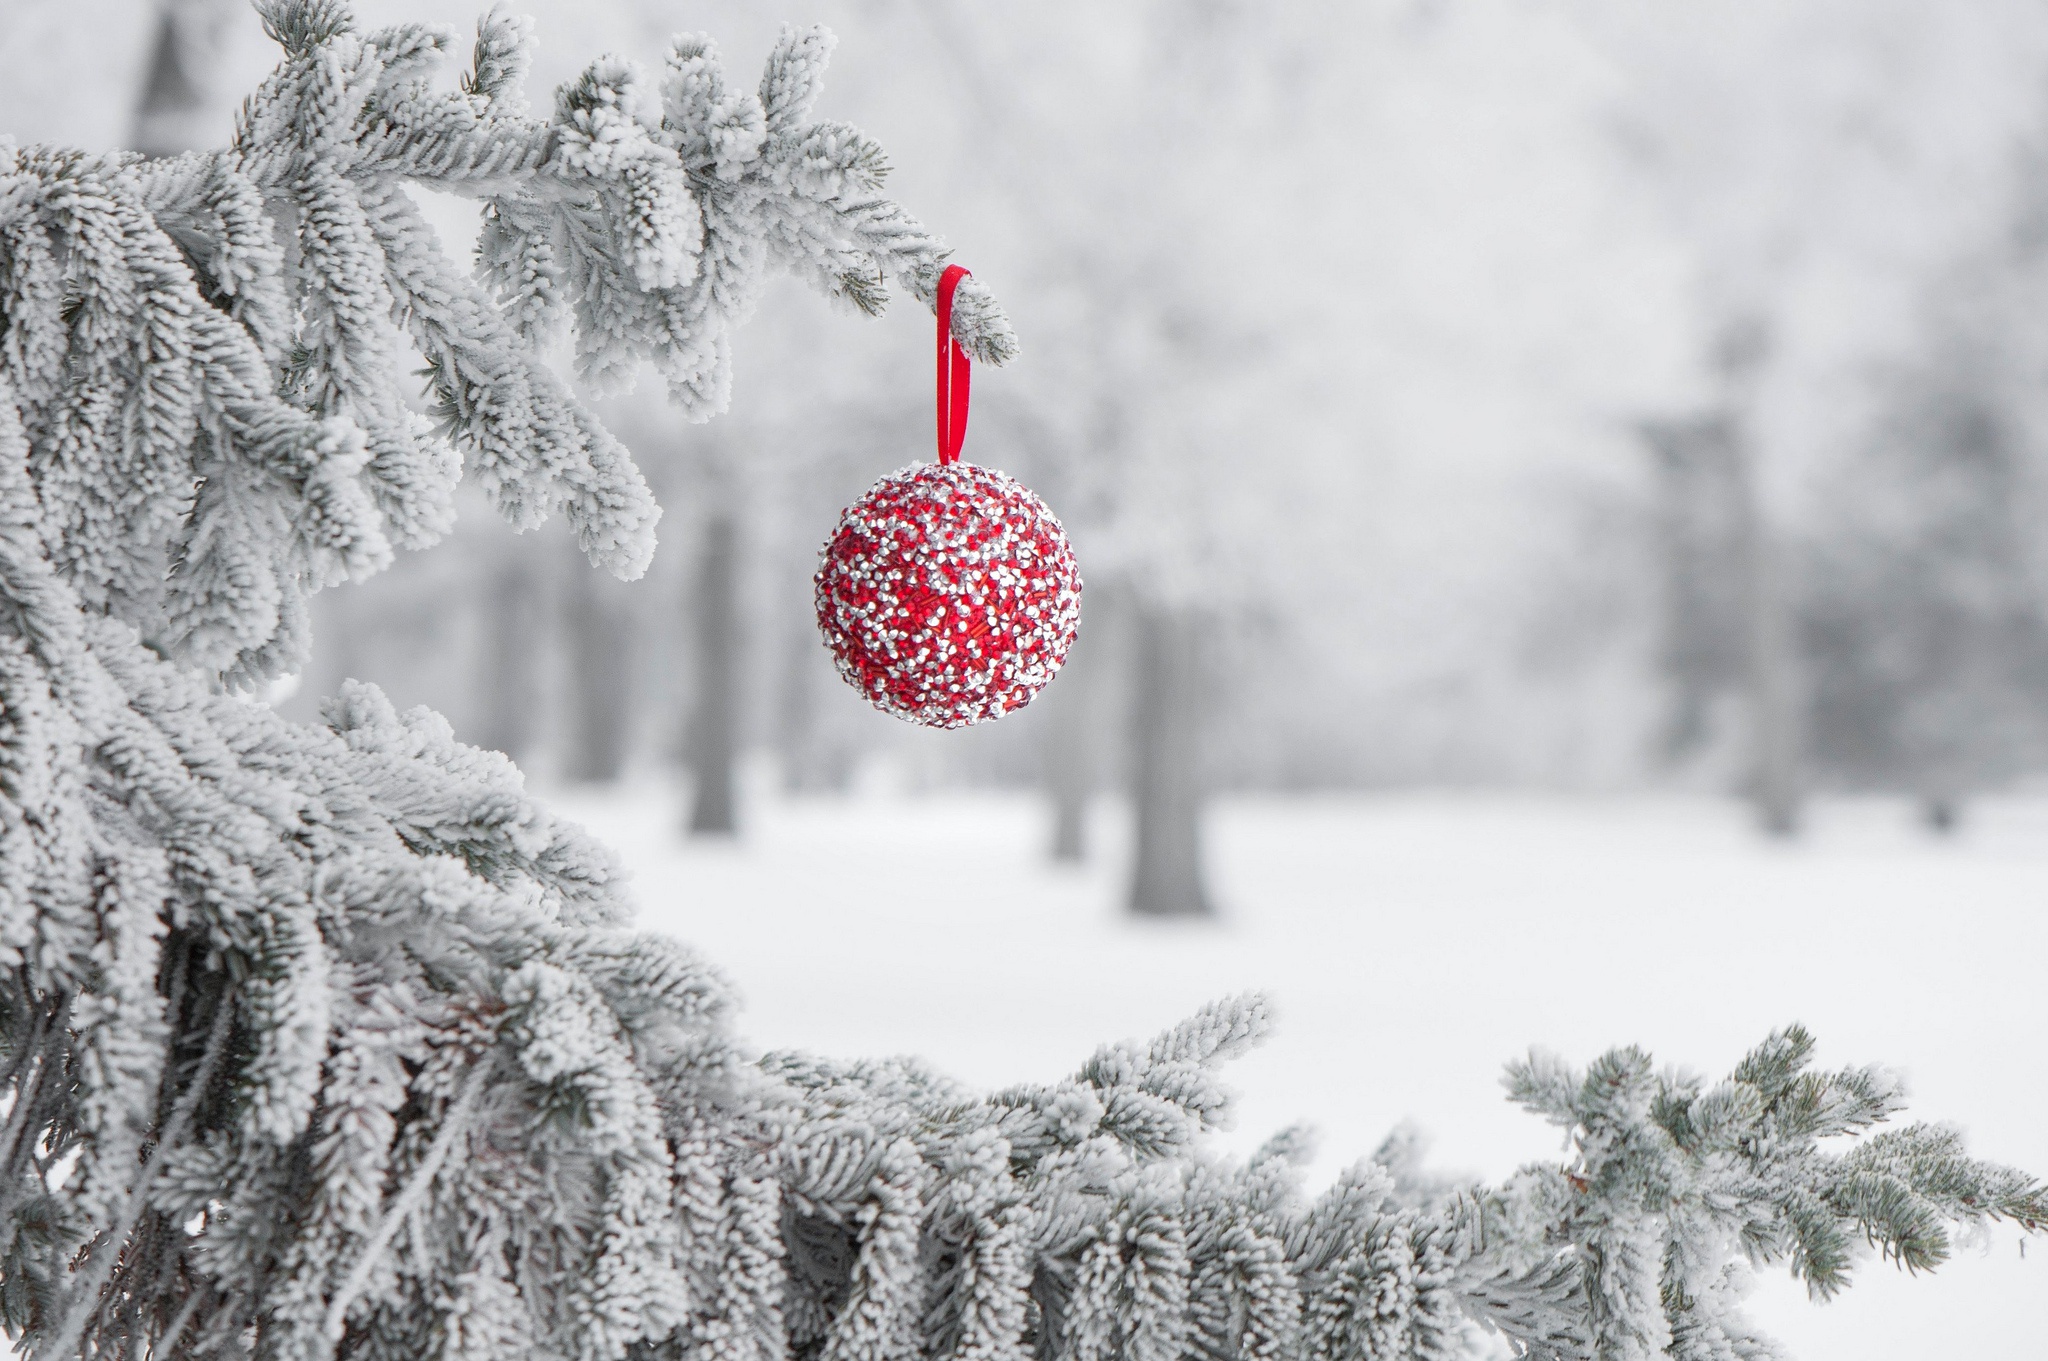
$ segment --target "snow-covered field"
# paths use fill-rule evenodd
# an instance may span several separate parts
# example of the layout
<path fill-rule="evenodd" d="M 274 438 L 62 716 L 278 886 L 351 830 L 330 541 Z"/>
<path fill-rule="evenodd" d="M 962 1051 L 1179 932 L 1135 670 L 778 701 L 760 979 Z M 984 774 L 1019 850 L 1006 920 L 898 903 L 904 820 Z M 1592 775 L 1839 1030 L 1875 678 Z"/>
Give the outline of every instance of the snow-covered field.
<path fill-rule="evenodd" d="M 1103 1040 L 1153 1032 L 1214 995 L 1257 987 L 1276 999 L 1279 1035 L 1233 1070 L 1243 1096 L 1236 1145 L 1302 1119 L 1323 1131 L 1323 1174 L 1372 1149 L 1396 1121 L 1413 1119 L 1434 1135 L 1438 1163 L 1495 1177 L 1559 1150 L 1558 1132 L 1506 1105 L 1495 1082 L 1501 1062 L 1535 1043 L 1582 1061 L 1613 1044 L 1640 1043 L 1663 1060 L 1720 1074 L 1770 1028 L 1798 1019 L 1819 1035 L 1825 1064 L 1883 1060 L 1909 1076 L 1915 1116 L 1961 1124 L 1978 1154 L 2048 1172 L 2048 802 L 2013 801 L 1976 808 L 1961 835 L 1943 842 L 1922 834 L 1896 802 L 1823 804 L 1803 841 L 1775 846 L 1752 836 L 1733 805 L 1703 800 L 1600 801 L 1421 795 L 1254 799 L 1224 803 L 1212 818 L 1211 865 L 1224 919 L 1215 925 L 1137 924 L 1119 916 L 1122 819 L 1107 805 L 1095 822 L 1100 853 L 1086 870 L 1055 869 L 1042 858 L 1045 813 L 1029 798 L 968 793 L 750 802 L 747 834 L 736 846 L 684 841 L 674 792 L 644 787 L 556 800 L 621 851 L 635 872 L 645 925 L 692 940 L 729 972 L 748 1003 L 743 1026 L 755 1043 L 849 1055 L 917 1051 L 963 1078 L 988 1085 L 1060 1075 Z M 1774 1270 L 1752 1303 L 1802 1361 L 2040 1361 L 2048 1356 L 2048 1240 L 2025 1256 L 2007 1229 L 1926 1279 L 1872 1261 L 1848 1295 L 1820 1307 Z"/>

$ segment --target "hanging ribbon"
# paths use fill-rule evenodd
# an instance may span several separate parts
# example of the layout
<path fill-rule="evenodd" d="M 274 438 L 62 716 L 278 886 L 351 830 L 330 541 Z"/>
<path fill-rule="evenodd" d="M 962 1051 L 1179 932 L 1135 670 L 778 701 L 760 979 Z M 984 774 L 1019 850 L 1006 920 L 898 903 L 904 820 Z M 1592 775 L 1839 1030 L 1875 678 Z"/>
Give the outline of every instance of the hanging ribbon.
<path fill-rule="evenodd" d="M 952 334 L 952 303 L 959 281 L 971 273 L 963 267 L 951 264 L 942 274 L 937 291 L 937 392 L 936 409 L 939 462 L 942 466 L 958 461 L 963 443 L 968 419 L 971 364 L 968 354 Z"/>

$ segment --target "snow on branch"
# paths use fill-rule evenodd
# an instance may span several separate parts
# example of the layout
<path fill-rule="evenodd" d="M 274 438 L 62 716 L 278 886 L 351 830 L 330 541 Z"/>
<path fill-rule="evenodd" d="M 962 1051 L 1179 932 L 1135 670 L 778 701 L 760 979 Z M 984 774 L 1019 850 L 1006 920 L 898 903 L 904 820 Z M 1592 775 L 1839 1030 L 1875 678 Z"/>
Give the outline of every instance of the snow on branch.
<path fill-rule="evenodd" d="M 496 11 L 479 26 L 473 68 L 453 91 L 432 84 L 455 41 L 451 31 L 417 23 L 361 34 L 334 0 L 275 0 L 260 11 L 287 59 L 244 105 L 231 148 L 155 162 L 30 148 L 0 150 L 0 277 L 9 316 L 8 373 L 32 440 L 60 453 L 34 467 L 57 561 L 89 603 L 133 622 L 160 651 L 245 686 L 293 668 L 305 653 L 305 595 L 380 570 L 395 547 L 422 548 L 445 534 L 463 467 L 519 528 L 562 512 L 593 561 L 629 578 L 645 569 L 659 512 L 631 458 L 553 374 L 542 353 L 556 329 L 572 329 L 579 377 L 600 391 L 624 386 L 651 363 L 691 420 L 721 412 L 729 394 L 730 330 L 747 317 L 769 268 L 789 270 L 847 305 L 878 313 L 893 281 L 929 305 L 947 250 L 878 189 L 888 164 L 875 144 L 847 125 L 811 121 L 832 41 L 824 29 L 785 30 L 757 92 L 729 90 L 708 39 L 678 38 L 659 88 L 630 63 L 605 57 L 557 92 L 550 118 L 525 117 L 516 87 L 528 61 L 529 27 Z M 486 219 L 475 276 L 448 260 L 408 194 L 411 185 L 478 199 Z M 983 363 L 1004 363 L 1017 347 L 1002 311 L 978 284 L 955 307 L 955 331 Z M 419 415 L 408 349 L 425 359 L 432 418 Z"/>

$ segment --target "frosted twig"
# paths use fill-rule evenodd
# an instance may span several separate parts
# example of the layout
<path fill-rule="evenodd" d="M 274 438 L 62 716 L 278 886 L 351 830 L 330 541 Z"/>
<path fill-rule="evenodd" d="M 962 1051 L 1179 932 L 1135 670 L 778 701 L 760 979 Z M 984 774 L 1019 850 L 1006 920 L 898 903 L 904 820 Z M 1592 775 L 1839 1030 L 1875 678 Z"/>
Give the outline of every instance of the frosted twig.
<path fill-rule="evenodd" d="M 325 1319 L 326 1335 L 337 1342 L 345 1332 L 347 1311 L 367 1283 L 369 1274 L 403 1223 L 423 1201 L 457 1139 L 467 1133 L 467 1116 L 483 1093 L 494 1066 L 494 1054 L 486 1054 L 468 1074 L 457 1097 L 447 1111 L 425 1158 L 386 1212 L 330 1304 Z"/>
<path fill-rule="evenodd" d="M 121 1211 L 91 1257 L 85 1276 L 75 1286 L 74 1300 L 57 1332 L 37 1350 L 51 1357 L 67 1356 L 74 1348 L 99 1307 L 103 1289 L 121 1255 L 119 1246 L 127 1241 L 147 1204 L 147 1193 L 167 1154 L 182 1145 L 198 1106 L 224 1052 L 232 1026 L 234 993 L 221 993 L 200 1065 L 162 1136 L 125 1197 Z"/>
<path fill-rule="evenodd" d="M 169 1361 L 182 1338 L 183 1334 L 211 1289 L 202 1281 L 187 1299 L 167 1330 L 152 1346 L 152 1355 L 155 1361 Z"/>

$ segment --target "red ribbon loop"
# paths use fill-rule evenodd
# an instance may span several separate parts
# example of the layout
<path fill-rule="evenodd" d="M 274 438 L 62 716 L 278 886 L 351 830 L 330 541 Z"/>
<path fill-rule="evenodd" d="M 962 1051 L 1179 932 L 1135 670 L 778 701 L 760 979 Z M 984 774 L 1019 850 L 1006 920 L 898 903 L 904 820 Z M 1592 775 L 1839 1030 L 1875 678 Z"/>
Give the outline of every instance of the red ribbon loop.
<path fill-rule="evenodd" d="M 936 408 L 939 461 L 942 466 L 959 460 L 968 420 L 971 362 L 967 353 L 952 334 L 952 303 L 959 281 L 971 273 L 963 267 L 951 264 L 943 272 L 937 289 L 937 393 Z"/>

